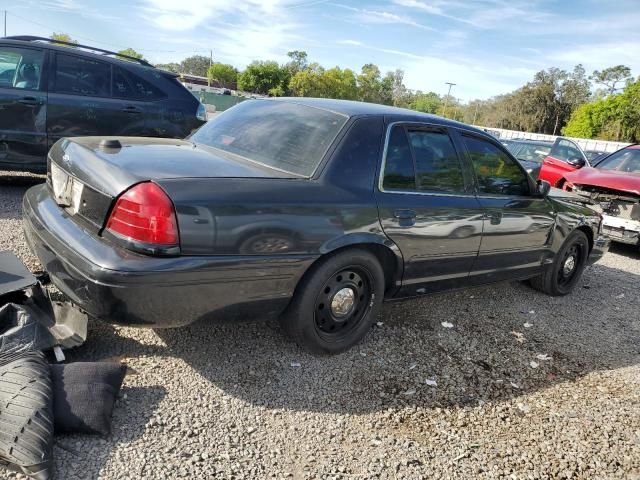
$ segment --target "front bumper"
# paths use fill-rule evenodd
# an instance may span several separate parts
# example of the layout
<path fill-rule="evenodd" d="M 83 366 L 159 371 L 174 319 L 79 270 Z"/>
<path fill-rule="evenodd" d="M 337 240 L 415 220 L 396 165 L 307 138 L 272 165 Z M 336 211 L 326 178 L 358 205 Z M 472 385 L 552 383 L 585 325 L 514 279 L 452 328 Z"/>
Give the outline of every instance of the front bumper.
<path fill-rule="evenodd" d="M 592 249 L 588 258 L 588 264 L 593 264 L 600 260 L 608 251 L 611 243 L 610 239 L 603 235 L 599 235 L 598 237 L 594 239 L 594 244 Z"/>
<path fill-rule="evenodd" d="M 91 316 L 113 323 L 132 326 L 163 327 L 176 327 L 209 317 L 230 320 L 247 320 L 277 317 L 287 305 L 300 278 L 315 258 L 311 256 L 292 256 L 280 257 L 216 255 L 200 256 L 154 257 L 133 253 L 87 231 L 69 217 L 67 213 L 58 207 L 44 184 L 29 188 L 23 199 L 24 230 L 27 242 L 46 270 L 57 287 Z"/>
<path fill-rule="evenodd" d="M 627 244 L 636 245 L 640 245 L 640 221 L 636 220 L 628 219 L 606 215 L 603 215 L 603 233 L 609 237 L 613 241 Z"/>

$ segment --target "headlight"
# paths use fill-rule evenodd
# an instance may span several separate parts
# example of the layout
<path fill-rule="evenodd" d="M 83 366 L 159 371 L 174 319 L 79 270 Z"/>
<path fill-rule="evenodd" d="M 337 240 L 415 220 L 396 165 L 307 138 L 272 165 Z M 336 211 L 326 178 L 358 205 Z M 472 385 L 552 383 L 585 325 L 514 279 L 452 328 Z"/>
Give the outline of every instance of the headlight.
<path fill-rule="evenodd" d="M 206 122 L 207 120 L 207 113 L 205 107 L 202 103 L 199 103 L 196 114 L 197 119 L 202 120 L 200 121 Z"/>

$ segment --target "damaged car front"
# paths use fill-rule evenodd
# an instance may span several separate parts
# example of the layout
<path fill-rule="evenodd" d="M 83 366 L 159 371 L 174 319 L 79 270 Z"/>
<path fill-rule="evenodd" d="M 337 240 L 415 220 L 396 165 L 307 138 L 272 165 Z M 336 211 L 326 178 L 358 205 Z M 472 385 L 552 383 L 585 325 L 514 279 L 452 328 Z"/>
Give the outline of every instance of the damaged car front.
<path fill-rule="evenodd" d="M 591 201 L 594 207 L 600 210 L 603 215 L 603 233 L 610 237 L 612 241 L 640 246 L 640 145 L 633 145 L 615 152 L 604 159 L 594 168 L 587 167 L 565 175 L 564 189 L 580 195 Z"/>

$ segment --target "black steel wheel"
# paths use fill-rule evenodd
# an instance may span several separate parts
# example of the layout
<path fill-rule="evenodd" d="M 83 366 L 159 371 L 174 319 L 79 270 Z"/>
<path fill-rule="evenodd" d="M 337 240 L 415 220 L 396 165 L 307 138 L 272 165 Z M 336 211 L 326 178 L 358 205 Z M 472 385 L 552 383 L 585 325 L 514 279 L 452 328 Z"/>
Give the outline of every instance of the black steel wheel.
<path fill-rule="evenodd" d="M 589 242 L 584 232 L 577 230 L 569 235 L 561 248 L 556 255 L 553 264 L 541 275 L 530 280 L 530 285 L 536 289 L 553 296 L 560 296 L 565 295 L 571 292 L 581 277 L 584 269 L 587 263 L 589 252 Z"/>
<path fill-rule="evenodd" d="M 584 255 L 580 244 L 576 242 L 571 245 L 563 254 L 557 272 L 557 282 L 560 287 L 566 287 L 570 285 L 578 272 L 578 267 L 580 263 L 580 260 Z"/>
<path fill-rule="evenodd" d="M 326 281 L 316 298 L 315 325 L 319 334 L 328 341 L 339 342 L 353 330 L 358 328 L 359 323 L 363 321 L 371 307 L 372 291 L 372 278 L 370 273 L 363 267 L 352 266 L 337 272 Z"/>
<path fill-rule="evenodd" d="M 331 255 L 315 264 L 300 282 L 291 303 L 281 320 L 284 329 L 295 339 L 297 343 L 313 353 L 338 353 L 347 349 L 361 340 L 371 326 L 381 304 L 384 293 L 384 273 L 376 257 L 367 251 L 356 249 L 352 249 Z"/>

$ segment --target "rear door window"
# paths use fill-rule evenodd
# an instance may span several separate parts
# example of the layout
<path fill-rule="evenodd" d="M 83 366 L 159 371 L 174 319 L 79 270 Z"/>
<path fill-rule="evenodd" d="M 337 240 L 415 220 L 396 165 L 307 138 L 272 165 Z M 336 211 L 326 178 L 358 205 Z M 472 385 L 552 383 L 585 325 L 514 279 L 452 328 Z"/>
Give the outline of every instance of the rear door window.
<path fill-rule="evenodd" d="M 420 129 L 416 130 L 409 128 L 407 132 L 415 160 L 416 180 L 418 189 L 424 191 L 454 193 L 462 193 L 465 189 L 462 169 L 456 152 L 451 139 L 445 131 L 437 130 L 426 130 Z"/>
<path fill-rule="evenodd" d="M 111 96 L 111 65 L 107 63 L 98 61 L 85 57 L 62 54 L 58 53 L 56 57 L 55 84 L 55 92 L 61 93 L 90 96 L 107 97 Z"/>
<path fill-rule="evenodd" d="M 383 179 L 383 188 L 389 190 L 416 190 L 416 182 L 414 164 L 412 156 L 411 149 L 404 127 L 400 126 L 394 126 L 390 135 L 387 149 Z"/>
<path fill-rule="evenodd" d="M 2 46 L 0 49 L 0 88 L 12 88 L 26 90 L 40 90 L 42 78 L 42 73 L 44 54 L 44 50 L 34 49 L 6 47 Z"/>
<path fill-rule="evenodd" d="M 463 172 L 458 156 L 451 139 L 445 130 L 437 127 L 408 125 L 396 125 L 392 127 L 387 146 L 382 183 L 383 190 L 404 190 L 420 192 L 445 193 L 461 193 L 465 191 Z"/>

